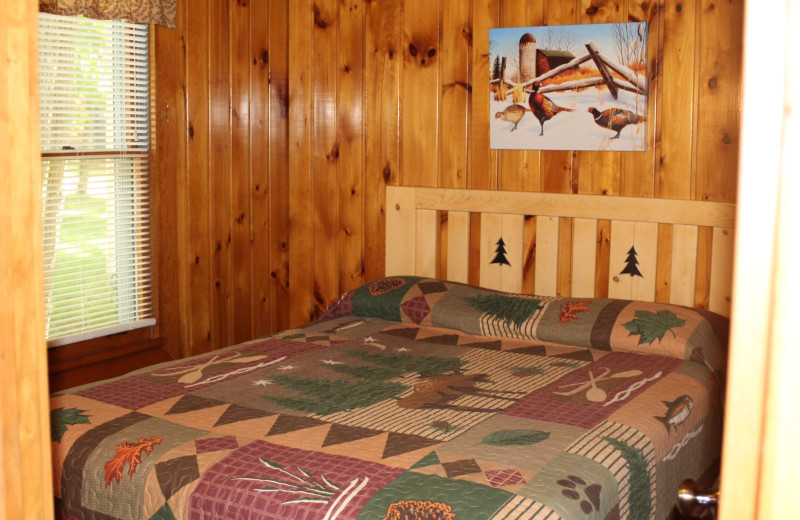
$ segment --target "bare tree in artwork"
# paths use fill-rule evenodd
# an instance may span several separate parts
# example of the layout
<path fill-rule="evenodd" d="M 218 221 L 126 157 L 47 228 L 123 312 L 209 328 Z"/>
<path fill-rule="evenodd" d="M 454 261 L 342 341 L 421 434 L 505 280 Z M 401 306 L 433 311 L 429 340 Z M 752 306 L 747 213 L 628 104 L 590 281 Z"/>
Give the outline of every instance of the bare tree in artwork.
<path fill-rule="evenodd" d="M 645 44 L 645 33 L 646 29 L 643 24 L 623 23 L 619 23 L 612 26 L 612 31 L 615 50 L 619 63 L 634 70 L 643 70 L 647 55 L 647 50 Z"/>
<path fill-rule="evenodd" d="M 511 265 L 506 257 L 505 243 L 501 237 L 496 244 L 498 246 L 495 250 L 496 254 L 494 258 L 491 262 L 493 264 L 507 265 Z"/>
<path fill-rule="evenodd" d="M 628 274 L 632 277 L 635 276 L 644 277 L 638 269 L 637 264 L 639 263 L 636 257 L 637 253 L 633 245 L 628 252 L 628 255 L 626 259 L 626 267 L 619 274 Z"/>

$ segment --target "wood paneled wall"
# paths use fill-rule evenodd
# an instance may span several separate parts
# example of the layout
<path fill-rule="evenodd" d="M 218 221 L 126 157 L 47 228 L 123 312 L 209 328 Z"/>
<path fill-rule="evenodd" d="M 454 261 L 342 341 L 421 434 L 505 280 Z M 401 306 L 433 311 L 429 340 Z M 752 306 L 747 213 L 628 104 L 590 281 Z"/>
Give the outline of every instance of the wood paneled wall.
<path fill-rule="evenodd" d="M 153 187 L 160 328 L 173 354 L 188 356 L 308 321 L 343 291 L 382 275 L 385 249 L 383 188 L 385 184 L 618 195 L 735 202 L 741 90 L 743 0 L 290 0 L 198 0 L 180 3 L 177 30 L 157 29 L 157 146 Z M 640 20 L 650 22 L 648 75 L 653 88 L 649 108 L 649 149 L 645 152 L 497 151 L 489 150 L 488 28 L 506 26 L 577 24 Z M 656 273 L 659 291 L 670 291 L 669 269 Z M 711 245 L 711 231 L 700 231 L 698 249 L 701 256 Z M 669 255 L 667 230 L 660 236 L 660 254 Z M 695 302 L 702 306 L 709 290 L 700 283 Z M 570 266 L 565 263 L 558 272 L 564 286 L 570 277 Z M 572 228 L 562 225 L 560 240 L 568 244 Z M 603 222 L 598 237 L 602 248 L 609 224 Z"/>
<path fill-rule="evenodd" d="M 179 3 L 176 29 L 156 28 L 156 139 L 152 188 L 154 218 L 153 223 L 158 326 L 173 356 L 183 356 L 209 351 L 285 328 L 288 323 L 288 183 L 289 179 L 288 120 L 288 1 L 195 0 Z"/>

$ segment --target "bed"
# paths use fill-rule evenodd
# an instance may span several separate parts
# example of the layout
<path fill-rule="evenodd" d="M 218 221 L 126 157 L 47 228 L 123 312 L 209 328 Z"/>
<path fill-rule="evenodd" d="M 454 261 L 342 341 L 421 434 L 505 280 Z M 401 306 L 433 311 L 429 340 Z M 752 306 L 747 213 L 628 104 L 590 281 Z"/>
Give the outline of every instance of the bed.
<path fill-rule="evenodd" d="M 577 215 L 563 212 L 561 200 L 549 199 L 552 209 L 513 200 L 495 193 L 390 188 L 387 199 L 387 276 L 342 294 L 316 322 L 201 356 L 151 367 L 126 376 L 62 392 L 50 398 L 56 508 L 61 519 L 448 519 L 665 518 L 672 512 L 679 480 L 712 475 L 720 454 L 727 331 L 723 277 L 731 264 L 722 260 L 732 227 L 732 208 L 708 203 L 695 211 L 699 222 L 670 222 L 656 207 L 638 208 L 634 220 L 617 210 L 628 205 L 621 198 L 604 210 L 583 205 Z M 684 239 L 684 227 L 696 226 L 694 252 L 695 287 L 668 297 L 704 299 L 720 307 L 716 313 L 681 302 L 662 302 L 663 291 L 653 290 L 649 299 L 641 281 L 665 268 L 647 264 L 650 258 L 666 260 L 681 274 L 672 258 L 687 257 L 685 250 L 666 255 L 658 226 L 671 226 L 672 249 Z M 583 257 L 593 256 L 594 266 L 610 264 L 621 247 L 613 241 L 635 239 L 637 264 L 623 254 L 622 263 L 641 272 L 622 282 L 616 266 L 601 275 L 592 267 L 592 292 L 557 295 L 564 282 L 562 255 L 576 256 L 584 223 L 578 219 L 595 220 Z M 479 262 L 481 288 L 467 283 L 474 262 Z M 581 291 L 581 269 L 570 269 L 571 284 Z M 621 290 L 643 293 L 641 298 L 606 297 Z M 656 225 L 656 251 L 650 251 L 649 225 Z M 532 284 L 544 292 L 534 295 L 515 290 Z M 567 218 L 571 241 L 561 238 Z"/>

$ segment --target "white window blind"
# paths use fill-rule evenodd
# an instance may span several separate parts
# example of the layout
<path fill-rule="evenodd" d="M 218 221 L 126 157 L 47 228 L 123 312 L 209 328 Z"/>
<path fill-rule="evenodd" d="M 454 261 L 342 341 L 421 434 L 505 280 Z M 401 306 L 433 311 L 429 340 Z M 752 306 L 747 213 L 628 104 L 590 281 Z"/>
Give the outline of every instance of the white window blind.
<path fill-rule="evenodd" d="M 149 229 L 149 119 L 150 115 L 148 25 L 114 21 L 101 21 L 39 13 L 41 150 L 42 154 L 45 293 L 48 344 L 53 346 L 154 324 L 151 312 Z"/>

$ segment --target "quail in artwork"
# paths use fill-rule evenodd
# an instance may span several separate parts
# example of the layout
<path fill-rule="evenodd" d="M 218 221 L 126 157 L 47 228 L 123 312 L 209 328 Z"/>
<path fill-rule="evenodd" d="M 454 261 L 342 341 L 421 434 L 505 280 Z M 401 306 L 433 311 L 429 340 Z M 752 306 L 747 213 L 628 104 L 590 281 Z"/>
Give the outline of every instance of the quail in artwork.
<path fill-rule="evenodd" d="M 504 110 L 495 114 L 495 118 L 515 124 L 509 131 L 513 131 L 517 130 L 517 126 L 525 114 L 527 109 L 517 104 L 512 104 L 504 109 Z"/>
<path fill-rule="evenodd" d="M 609 129 L 617 132 L 611 139 L 619 138 L 621 130 L 626 126 L 632 124 L 639 124 L 646 120 L 645 116 L 637 114 L 628 110 L 617 108 L 611 108 L 601 112 L 594 107 L 591 107 L 586 110 L 593 115 L 595 123 L 600 127 Z"/>
<path fill-rule="evenodd" d="M 572 112 L 572 109 L 559 106 L 548 97 L 539 92 L 540 84 L 538 81 L 533 83 L 533 89 L 530 95 L 529 100 L 530 109 L 539 121 L 541 126 L 540 136 L 543 136 L 543 127 L 544 123 L 561 112 Z"/>

